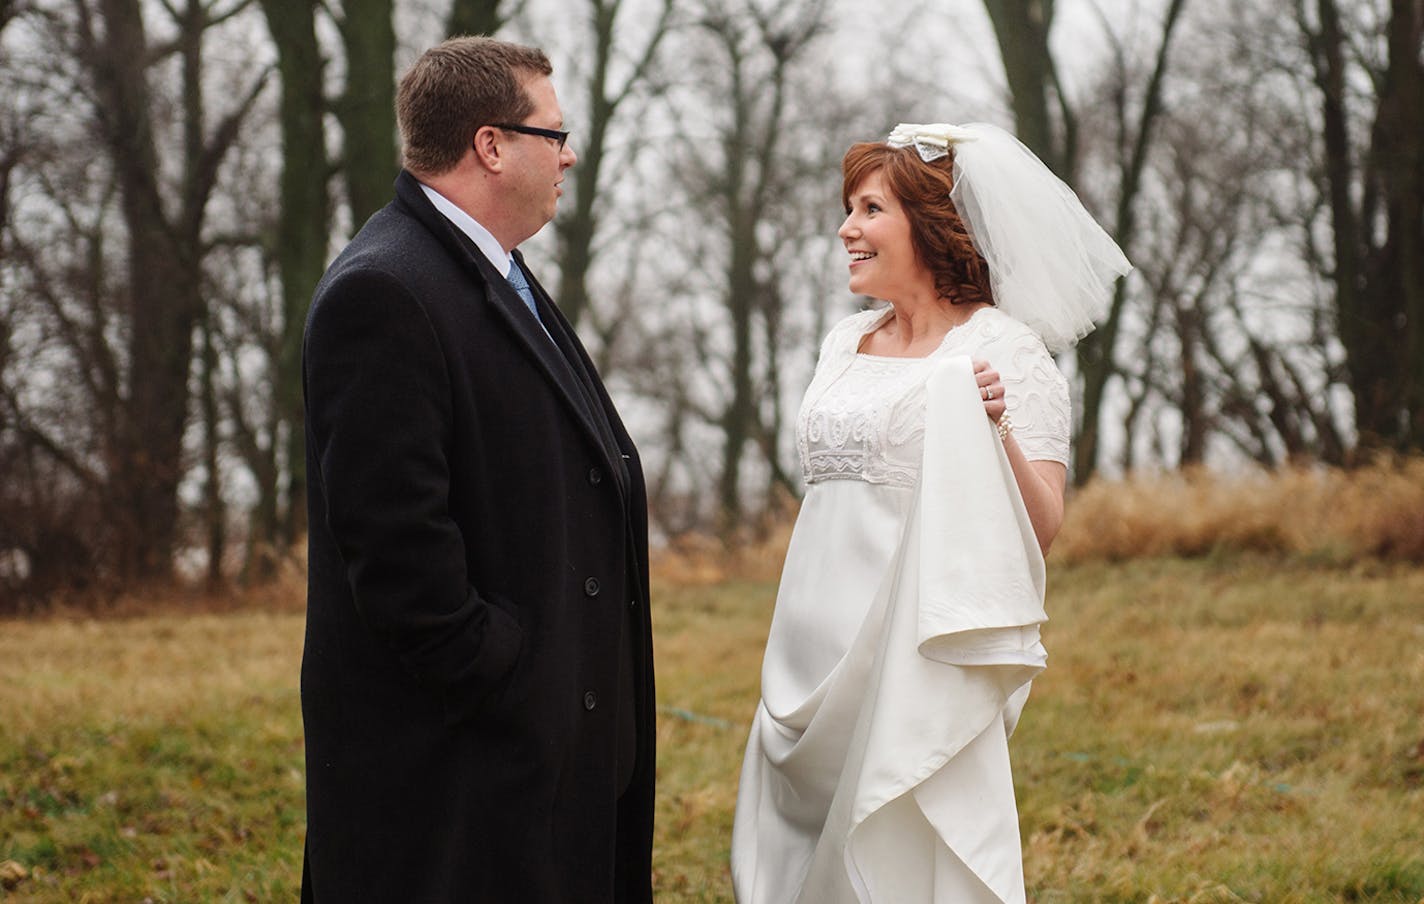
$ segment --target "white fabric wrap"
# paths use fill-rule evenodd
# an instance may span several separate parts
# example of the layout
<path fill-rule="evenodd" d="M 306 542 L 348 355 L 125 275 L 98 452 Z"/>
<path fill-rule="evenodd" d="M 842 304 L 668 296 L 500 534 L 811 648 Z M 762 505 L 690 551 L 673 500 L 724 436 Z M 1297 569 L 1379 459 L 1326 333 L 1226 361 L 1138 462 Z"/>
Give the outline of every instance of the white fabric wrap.
<path fill-rule="evenodd" d="M 812 697 L 783 723 L 759 726 L 769 761 L 777 768 L 836 782 L 829 812 L 797 901 L 804 903 L 1025 901 L 1020 843 L 1007 742 L 1027 697 L 1029 684 L 1046 664 L 1038 627 L 1045 619 L 1043 561 L 1006 454 L 984 412 L 968 357 L 947 358 L 929 379 L 923 477 L 892 566 L 844 660 Z M 935 859 L 952 855 L 978 878 L 946 889 L 936 877 L 964 871 L 934 869 Z M 848 748 L 843 745 L 848 724 L 854 724 Z"/>
<path fill-rule="evenodd" d="M 924 457 L 919 498 L 918 648 L 926 657 L 953 665 L 1026 665 L 1041 669 L 1045 664 L 1037 626 L 1044 621 L 1045 564 L 1003 444 L 985 415 L 969 357 L 955 356 L 941 364 L 928 379 Z"/>

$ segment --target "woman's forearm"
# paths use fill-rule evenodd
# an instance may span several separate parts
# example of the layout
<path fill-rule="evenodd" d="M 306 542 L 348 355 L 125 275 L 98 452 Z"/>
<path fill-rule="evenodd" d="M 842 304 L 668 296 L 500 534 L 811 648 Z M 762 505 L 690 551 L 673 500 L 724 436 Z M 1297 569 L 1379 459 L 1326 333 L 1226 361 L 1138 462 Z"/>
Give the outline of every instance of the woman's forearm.
<path fill-rule="evenodd" d="M 1028 461 L 1011 432 L 1005 440 L 1005 447 L 1017 483 L 1041 550 L 1045 557 L 1063 522 L 1067 468 L 1060 463 L 1051 461 Z"/>

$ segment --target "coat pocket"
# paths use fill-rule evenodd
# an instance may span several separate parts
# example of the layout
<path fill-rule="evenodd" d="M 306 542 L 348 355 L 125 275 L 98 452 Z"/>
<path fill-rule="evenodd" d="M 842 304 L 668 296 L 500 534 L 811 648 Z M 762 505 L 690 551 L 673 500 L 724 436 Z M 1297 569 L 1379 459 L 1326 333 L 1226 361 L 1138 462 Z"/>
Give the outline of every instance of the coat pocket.
<path fill-rule="evenodd" d="M 466 679 L 444 689 L 442 704 L 446 724 L 451 725 L 495 711 L 506 689 L 517 673 L 524 645 L 523 628 L 517 616 L 518 610 L 510 601 L 496 594 L 484 594 L 483 598 L 485 610 L 484 625 L 476 659 Z"/>

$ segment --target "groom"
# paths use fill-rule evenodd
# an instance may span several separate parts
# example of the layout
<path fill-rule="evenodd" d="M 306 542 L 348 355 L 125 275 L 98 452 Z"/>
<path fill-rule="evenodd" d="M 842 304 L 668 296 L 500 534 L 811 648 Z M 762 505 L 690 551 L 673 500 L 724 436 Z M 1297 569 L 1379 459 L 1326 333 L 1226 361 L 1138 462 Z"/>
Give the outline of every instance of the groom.
<path fill-rule="evenodd" d="M 490 39 L 455 38 L 428 50 L 400 80 L 397 109 L 405 159 L 392 202 L 370 220 L 331 266 L 316 291 L 306 327 L 303 364 L 309 479 L 309 595 L 301 696 L 306 738 L 308 818 L 304 902 L 549 902 L 649 902 L 654 760 L 654 701 L 648 596 L 645 489 L 636 452 L 580 342 L 516 249 L 553 217 L 565 172 L 575 161 L 543 52 Z"/>

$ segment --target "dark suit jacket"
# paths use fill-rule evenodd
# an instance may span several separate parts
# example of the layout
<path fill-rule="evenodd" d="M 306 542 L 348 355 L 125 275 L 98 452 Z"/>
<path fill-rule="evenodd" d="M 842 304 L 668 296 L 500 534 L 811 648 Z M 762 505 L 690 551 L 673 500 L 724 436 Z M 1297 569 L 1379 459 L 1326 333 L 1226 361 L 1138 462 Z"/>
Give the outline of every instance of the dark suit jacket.
<path fill-rule="evenodd" d="M 309 594 L 301 696 L 306 738 L 308 827 L 303 899 L 332 904 L 360 902 L 649 902 L 653 807 L 654 709 L 644 484 L 636 452 L 577 337 L 540 287 L 533 285 L 552 343 L 511 288 L 472 243 L 437 212 L 408 173 L 400 174 L 395 200 L 371 219 L 332 265 L 318 286 L 306 326 L 303 364 L 309 492 Z"/>

